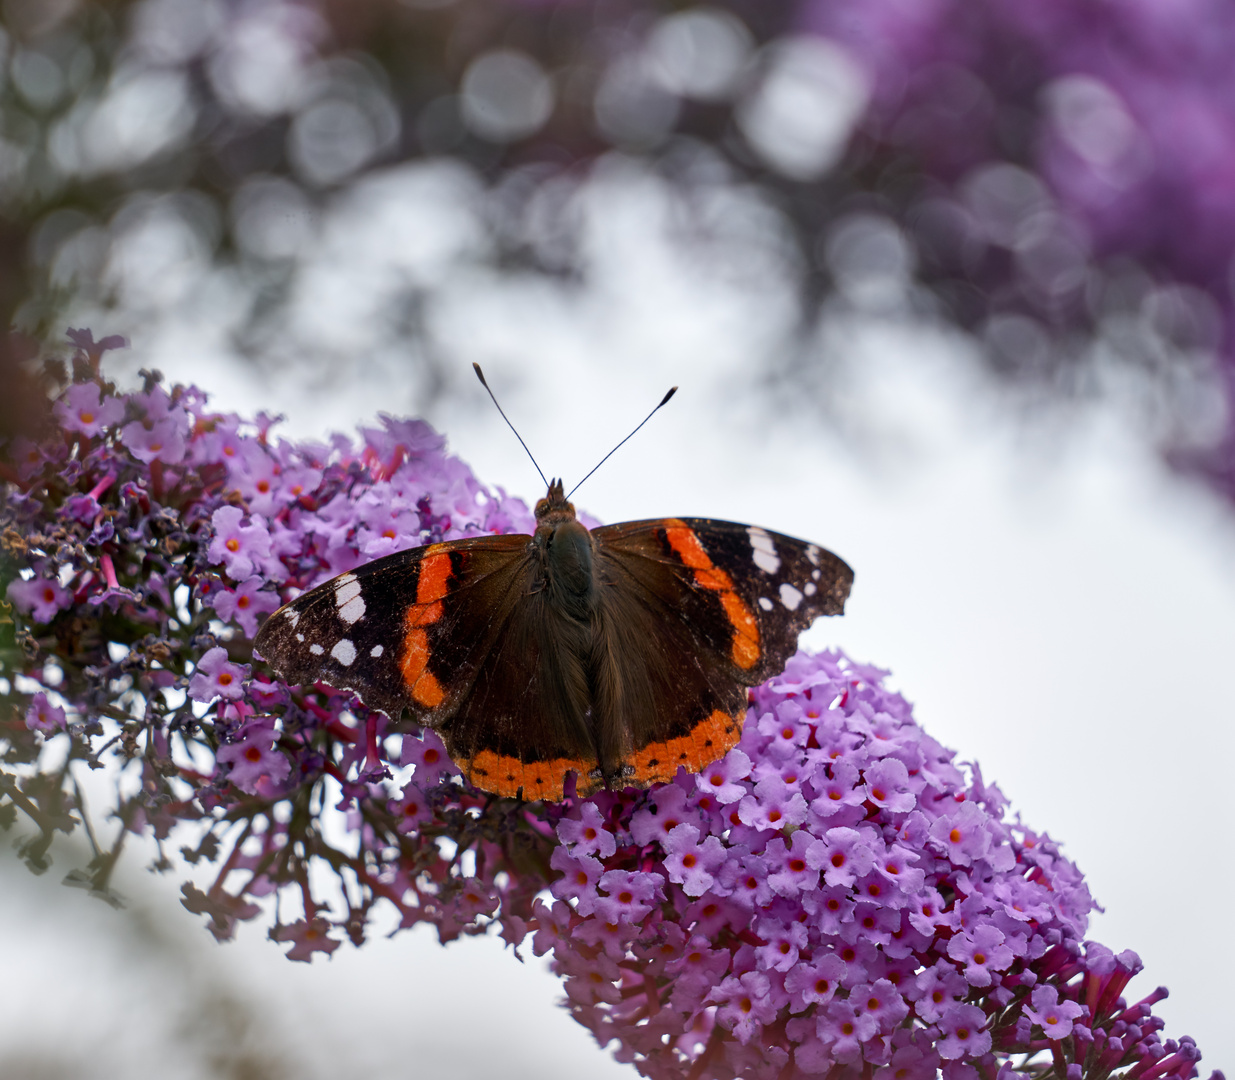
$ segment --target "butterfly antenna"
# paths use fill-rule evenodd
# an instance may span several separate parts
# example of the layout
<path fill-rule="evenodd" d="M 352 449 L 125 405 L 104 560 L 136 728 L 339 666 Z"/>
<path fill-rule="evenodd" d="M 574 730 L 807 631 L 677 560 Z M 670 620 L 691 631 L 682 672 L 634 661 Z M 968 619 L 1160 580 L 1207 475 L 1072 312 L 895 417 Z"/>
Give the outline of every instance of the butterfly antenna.
<path fill-rule="evenodd" d="M 653 415 L 671 399 L 677 390 L 677 386 L 672 386 L 659 403 L 635 429 L 620 442 L 590 471 L 571 490 L 566 497 L 568 498 L 596 471 L 627 441 L 643 426 L 650 420 Z"/>
<path fill-rule="evenodd" d="M 502 417 L 514 433 L 540 475 L 547 489 L 549 484 L 529 448 L 502 409 L 486 380 L 479 363 L 473 362 L 474 369 L 481 383 L 489 394 Z"/>

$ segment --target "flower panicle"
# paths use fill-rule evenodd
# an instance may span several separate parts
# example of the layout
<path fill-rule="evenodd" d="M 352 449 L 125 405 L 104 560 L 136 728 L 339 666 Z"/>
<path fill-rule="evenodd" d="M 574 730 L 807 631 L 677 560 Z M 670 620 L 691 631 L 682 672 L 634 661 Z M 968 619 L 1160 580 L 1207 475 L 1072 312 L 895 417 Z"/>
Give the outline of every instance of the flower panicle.
<path fill-rule="evenodd" d="M 1093 904 L 1082 877 L 1051 840 L 1007 819 L 1002 795 L 955 766 L 953 757 L 915 724 L 906 700 L 882 687 L 883 673 L 852 662 L 838 652 L 792 657 L 783 675 L 758 688 L 739 746 L 705 772 L 649 793 L 607 794 L 569 810 L 556 831 L 554 901 L 540 905 L 534 951 L 551 955 L 576 1017 L 648 1077 L 865 1076 L 891 1069 L 912 1076 L 992 1076 L 1015 1055 L 1027 1055 L 1036 1075 L 1075 1079 L 1119 1073 L 1187 1078 L 1195 1075 L 1194 1044 L 1161 1042 L 1155 993 L 1131 1006 L 1121 996 L 1141 961 L 1084 939 Z"/>
<path fill-rule="evenodd" d="M 51 405 L 57 429 L 0 446 L 6 496 L 0 528 L 0 593 L 14 614 L 7 637 L 0 628 L 6 746 L 0 761 L 0 805 L 21 812 L 39 833 L 23 850 L 40 867 L 52 835 L 84 813 L 71 774 L 79 762 L 140 774 L 137 795 L 120 796 L 114 810 L 130 831 L 152 834 L 160 847 L 194 827 L 199 835 L 180 849 L 189 861 L 218 867 L 210 887 L 185 886 L 184 900 L 222 938 L 263 910 L 254 900 L 273 893 L 298 894 L 303 912 L 295 931 L 276 928 L 273 939 L 293 943 L 292 959 L 333 950 L 344 935 L 364 925 L 379 899 L 395 906 L 400 923 L 435 922 L 444 938 L 482 930 L 491 920 L 464 880 L 462 854 L 446 859 L 437 840 L 443 836 L 493 876 L 510 863 L 547 868 L 553 833 L 530 826 L 518 812 L 459 785 L 437 736 L 367 710 L 353 695 L 322 686 L 287 687 L 251 655 L 260 621 L 291 596 L 369 559 L 421 544 L 495 532 L 527 531 L 533 520 L 524 502 L 484 488 L 427 423 L 382 416 L 380 424 L 320 445 L 279 439 L 270 416 L 250 421 L 214 410 L 196 387 L 165 387 L 157 373 L 146 373 L 141 390 L 123 394 L 100 373 L 99 359 L 123 341 L 73 331 L 75 379 Z M 358 877 L 361 885 L 344 899 L 315 893 L 307 867 L 315 862 Z M 324 837 L 318 815 L 326 791 L 331 812 L 360 840 L 359 851 L 335 848 Z M 500 904 L 531 919 L 532 883 L 512 873 Z M 53 738 L 66 746 L 68 765 L 50 774 L 40 772 L 40 747 Z M 115 860 L 100 858 L 99 887 Z"/>
<path fill-rule="evenodd" d="M 51 837 L 86 816 L 73 775 L 81 766 L 114 770 L 117 817 L 128 831 L 154 837 L 162 870 L 179 858 L 211 872 L 182 888 L 183 901 L 222 940 L 279 901 L 271 937 L 301 962 L 374 932 L 432 923 L 442 940 L 494 932 L 513 948 L 551 956 L 574 1016 L 646 1077 L 662 1078 L 944 1076 L 948 1080 L 995 1077 L 1015 1055 L 1027 1055 L 1035 1076 L 1193 1078 L 1199 1055 L 1192 1040 L 1162 1041 L 1153 993 L 1129 1006 L 1122 996 L 1140 961 L 1084 939 L 1092 901 L 1082 875 L 1052 840 L 1008 818 L 1004 796 L 916 725 L 908 701 L 884 687 L 886 673 L 833 652 L 792 657 L 783 674 L 756 688 L 740 745 L 703 771 L 646 792 L 613 791 L 557 804 L 522 803 L 477 792 L 463 781 L 435 733 L 368 709 L 354 696 L 323 685 L 285 686 L 251 651 L 261 620 L 289 597 L 375 557 L 439 540 L 532 529 L 527 505 L 481 485 L 426 423 L 381 417 L 381 425 L 319 445 L 279 439 L 272 419 L 215 412 L 195 387 L 166 387 L 150 372 L 140 392 L 121 393 L 99 373 L 99 356 L 120 343 L 77 335 L 83 358 L 53 405 L 58 430 L 0 446 L 7 495 L 0 524 L 0 571 L 12 621 L 1 624 L 0 815 L 23 815 L 36 833 L 21 849 L 32 866 L 45 868 Z M 104 892 L 121 841 L 91 862 L 90 887 Z"/>

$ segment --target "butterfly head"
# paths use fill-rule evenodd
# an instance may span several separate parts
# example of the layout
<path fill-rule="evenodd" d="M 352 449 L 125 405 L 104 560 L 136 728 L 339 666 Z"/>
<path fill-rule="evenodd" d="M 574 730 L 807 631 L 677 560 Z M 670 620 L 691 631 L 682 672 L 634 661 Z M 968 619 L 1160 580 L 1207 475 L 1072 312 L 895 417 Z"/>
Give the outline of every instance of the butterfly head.
<path fill-rule="evenodd" d="M 576 519 L 575 509 L 565 496 L 563 484 L 559 478 L 550 483 L 547 494 L 537 502 L 534 510 L 538 526 L 546 526 L 553 527 Z"/>

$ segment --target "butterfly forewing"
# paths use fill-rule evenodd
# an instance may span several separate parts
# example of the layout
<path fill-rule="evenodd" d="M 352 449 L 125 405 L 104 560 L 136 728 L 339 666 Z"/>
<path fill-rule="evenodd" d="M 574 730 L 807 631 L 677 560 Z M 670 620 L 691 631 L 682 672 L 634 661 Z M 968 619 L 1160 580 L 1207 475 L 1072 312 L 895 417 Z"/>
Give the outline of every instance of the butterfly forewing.
<path fill-rule="evenodd" d="M 402 707 L 410 707 L 427 723 L 450 712 L 470 686 L 465 674 L 480 661 L 499 624 L 521 597 L 530 571 L 529 536 L 508 535 L 446 542 L 389 555 L 332 579 L 276 611 L 264 624 L 254 647 L 290 684 L 323 681 L 358 693 L 366 704 L 397 717 Z M 465 633 L 459 633 L 457 623 L 464 608 L 472 616 Z"/>

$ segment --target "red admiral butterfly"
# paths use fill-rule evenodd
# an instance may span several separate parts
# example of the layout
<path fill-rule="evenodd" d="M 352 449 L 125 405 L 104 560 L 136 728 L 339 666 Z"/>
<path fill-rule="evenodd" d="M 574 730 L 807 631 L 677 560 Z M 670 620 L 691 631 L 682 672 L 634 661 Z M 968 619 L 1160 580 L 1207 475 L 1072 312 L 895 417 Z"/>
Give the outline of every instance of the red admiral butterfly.
<path fill-rule="evenodd" d="M 798 635 L 819 616 L 841 614 L 854 576 L 844 561 L 816 545 L 752 526 L 707 519 L 659 519 L 588 528 L 581 524 L 557 479 L 535 507 L 535 535 L 499 535 L 440 543 L 383 557 L 311 590 L 270 616 L 254 646 L 290 684 L 320 681 L 357 692 L 366 704 L 397 718 L 402 708 L 440 734 L 451 757 L 475 787 L 504 796 L 561 801 L 567 774 L 573 770 L 581 796 L 604 787 L 646 786 L 670 780 L 680 766 L 698 772 L 737 744 L 747 706 L 747 689 L 779 672 L 796 647 Z"/>

